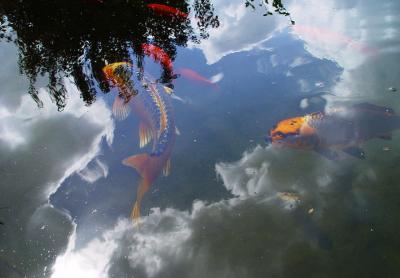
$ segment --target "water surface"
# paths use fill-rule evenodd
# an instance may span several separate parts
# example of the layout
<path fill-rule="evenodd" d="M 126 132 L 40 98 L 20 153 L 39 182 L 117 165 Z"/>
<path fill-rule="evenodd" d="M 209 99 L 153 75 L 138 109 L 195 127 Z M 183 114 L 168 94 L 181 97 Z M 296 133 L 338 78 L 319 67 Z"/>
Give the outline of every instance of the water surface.
<path fill-rule="evenodd" d="M 398 277 L 399 269 L 398 213 L 399 209 L 400 131 L 393 131 L 390 140 L 375 138 L 362 143 L 366 156 L 363 160 L 348 155 L 335 162 L 312 151 L 269 146 L 264 140 L 268 132 L 278 121 L 342 105 L 370 103 L 391 108 L 400 114 L 399 53 L 399 4 L 395 1 L 285 1 L 285 6 L 295 24 L 287 16 L 276 14 L 266 16 L 264 7 L 245 7 L 245 1 L 213 1 L 211 10 L 206 1 L 199 1 L 205 8 L 196 10 L 192 3 L 179 2 L 175 6 L 190 14 L 187 20 L 165 18 L 146 9 L 145 4 L 124 4 L 106 0 L 66 4 L 59 8 L 72 14 L 83 8 L 82 25 L 67 20 L 54 28 L 68 33 L 57 33 L 39 17 L 41 5 L 22 0 L 20 8 L 0 4 L 0 11 L 15 23 L 11 42 L 3 41 L 0 46 L 0 54 L 3 65 L 0 75 L 0 170 L 1 176 L 0 225 L 0 277 L 340 277 Z M 176 125 L 179 130 L 171 157 L 171 175 L 157 179 L 144 197 L 139 229 L 129 218 L 140 177 L 135 170 L 120 163 L 126 157 L 148 151 L 139 148 L 139 119 L 132 114 L 125 120 L 119 122 L 112 114 L 112 105 L 118 92 L 103 79 L 101 69 L 103 65 L 128 59 L 166 86 L 173 87 L 176 98 L 172 99 Z M 172 59 L 174 73 L 139 50 L 142 42 L 161 45 Z M 209 80 L 218 80 L 213 84 L 186 76 L 182 70 L 188 68 Z M 129 12 L 135 11 L 139 24 L 134 26 Z M 195 27 L 198 20 L 203 20 L 202 28 Z M 112 24 L 101 17 L 109 14 Z M 320 92 L 331 93 L 308 98 Z M 25 26 L 31 20 L 33 27 Z"/>

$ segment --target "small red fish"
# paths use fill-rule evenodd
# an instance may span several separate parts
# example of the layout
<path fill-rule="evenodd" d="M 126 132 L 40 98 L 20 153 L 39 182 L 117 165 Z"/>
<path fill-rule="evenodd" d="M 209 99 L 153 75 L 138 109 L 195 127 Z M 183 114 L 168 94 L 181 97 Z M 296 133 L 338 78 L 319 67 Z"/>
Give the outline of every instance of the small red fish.
<path fill-rule="evenodd" d="M 217 82 L 218 82 L 220 78 L 218 75 L 216 80 L 211 80 L 201 75 L 197 72 L 191 69 L 187 68 L 181 68 L 177 70 L 177 73 L 188 79 L 203 83 L 215 87 L 213 88 L 218 88 L 218 85 L 214 83 Z"/>
<path fill-rule="evenodd" d="M 188 16 L 188 14 L 183 12 L 178 9 L 167 5 L 159 4 L 151 3 L 153 4 L 147 4 L 147 7 L 151 9 L 156 13 L 165 16 L 174 16 L 179 18 L 186 19 Z"/>
<path fill-rule="evenodd" d="M 142 47 L 144 54 L 154 59 L 154 61 L 158 62 L 170 72 L 172 73 L 173 71 L 173 64 L 171 59 L 169 55 L 161 48 L 152 44 L 144 44 L 146 43 L 142 44 Z"/>

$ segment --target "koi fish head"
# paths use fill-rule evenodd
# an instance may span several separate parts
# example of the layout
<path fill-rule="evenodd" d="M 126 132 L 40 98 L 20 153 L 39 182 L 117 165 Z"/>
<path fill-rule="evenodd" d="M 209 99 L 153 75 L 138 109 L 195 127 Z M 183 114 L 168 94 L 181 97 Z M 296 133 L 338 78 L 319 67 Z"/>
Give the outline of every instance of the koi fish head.
<path fill-rule="evenodd" d="M 110 80 L 114 79 L 117 74 L 118 76 L 119 69 L 123 68 L 127 66 L 131 66 L 131 64 L 127 62 L 118 62 L 110 64 L 109 64 L 103 67 L 103 69 L 102 69 L 106 79 Z"/>
<path fill-rule="evenodd" d="M 275 145 L 283 145 L 295 148 L 306 148 L 311 147 L 313 142 L 310 140 L 308 135 L 312 135 L 314 130 L 307 125 L 307 120 L 309 116 L 305 116 L 303 117 L 298 117 L 286 119 L 281 121 L 272 128 L 267 136 L 266 141 Z"/>

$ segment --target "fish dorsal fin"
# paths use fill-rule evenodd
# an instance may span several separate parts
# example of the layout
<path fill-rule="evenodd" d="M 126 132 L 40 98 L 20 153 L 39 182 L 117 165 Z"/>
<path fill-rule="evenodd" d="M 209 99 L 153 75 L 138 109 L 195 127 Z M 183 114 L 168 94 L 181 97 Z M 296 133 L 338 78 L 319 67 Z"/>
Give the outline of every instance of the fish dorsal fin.
<path fill-rule="evenodd" d="M 153 138 L 153 133 L 150 127 L 149 127 L 145 124 L 142 122 L 141 121 L 139 128 L 139 137 L 140 141 L 139 145 L 141 149 L 142 148 L 146 146 Z"/>
<path fill-rule="evenodd" d="M 177 129 L 179 128 L 175 126 L 175 134 L 177 135 L 181 135 L 181 133 L 179 129 Z"/>
<path fill-rule="evenodd" d="M 169 158 L 164 166 L 163 170 L 163 174 L 164 176 L 168 176 L 170 174 L 171 166 L 171 162 Z"/>
<path fill-rule="evenodd" d="M 119 120 L 123 120 L 127 118 L 131 110 L 130 106 L 129 106 L 128 102 L 125 102 L 123 98 L 119 96 L 118 95 L 115 99 L 115 100 L 112 107 L 112 113 L 118 121 Z"/>
<path fill-rule="evenodd" d="M 173 93 L 173 89 L 170 88 L 166 86 L 163 86 L 163 88 L 165 92 L 166 93 L 170 95 Z"/>

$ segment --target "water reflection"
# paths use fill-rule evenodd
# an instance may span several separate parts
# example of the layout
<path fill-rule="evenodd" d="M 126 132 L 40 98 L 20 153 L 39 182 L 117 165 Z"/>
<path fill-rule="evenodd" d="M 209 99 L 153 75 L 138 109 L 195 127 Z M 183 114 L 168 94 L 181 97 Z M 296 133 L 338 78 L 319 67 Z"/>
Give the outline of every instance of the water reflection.
<path fill-rule="evenodd" d="M 137 59 L 137 66 L 142 69 L 144 55 L 155 55 L 149 48 L 144 47 L 150 42 L 164 52 L 171 59 L 175 59 L 177 46 L 186 46 L 188 41 L 198 41 L 208 36 L 207 30 L 211 27 L 219 27 L 218 17 L 214 14 L 212 5 L 209 0 L 196 0 L 193 5 L 194 15 L 197 21 L 197 31 L 191 26 L 189 18 L 181 16 L 190 12 L 191 6 L 184 1 L 174 1 L 173 8 L 182 14 L 175 16 L 166 16 L 166 12 L 160 12 L 160 7 L 149 6 L 145 1 L 77 1 L 3 1 L 0 6 L 1 26 L 1 36 L 13 41 L 18 45 L 21 71 L 29 77 L 30 83 L 29 92 L 38 104 L 42 105 L 35 87 L 36 78 L 40 75 L 48 75 L 48 85 L 49 93 L 60 110 L 66 106 L 66 92 L 62 80 L 64 76 L 72 76 L 80 90 L 83 99 L 88 105 L 94 101 L 98 89 L 105 92 L 110 89 L 103 78 L 101 70 L 107 61 L 114 62 L 126 60 L 130 55 L 127 49 L 133 49 Z M 170 65 L 161 60 L 163 69 L 160 79 L 163 83 L 170 84 L 174 76 Z"/>
<path fill-rule="evenodd" d="M 0 259 L 22 270 L 23 276 L 94 277 L 309 277 L 311 268 L 315 277 L 340 277 L 355 274 L 367 277 L 394 276 L 398 273 L 397 254 L 398 211 L 399 133 L 393 133 L 393 143 L 381 140 L 366 140 L 363 145 L 366 155 L 364 161 L 347 157 L 338 164 L 311 152 L 260 146 L 267 129 L 281 120 L 324 110 L 325 105 L 338 101 L 351 110 L 351 103 L 372 103 L 397 110 L 399 97 L 391 88 L 398 88 L 398 55 L 392 50 L 396 45 L 383 40 L 381 46 L 358 34 L 366 34 L 376 22 L 390 28 L 380 4 L 375 6 L 363 1 L 297 1 L 301 9 L 296 12 L 297 26 L 312 26 L 333 35 L 323 37 L 279 28 L 273 17 L 255 17 L 260 14 L 244 7 L 242 0 L 219 1 L 221 27 L 210 31 L 209 45 L 220 51 L 209 60 L 205 48 L 177 48 L 172 70 L 183 78 L 173 79 L 174 95 L 165 94 L 170 88 L 154 82 L 160 94 L 185 100 L 173 103 L 177 125 L 181 131 L 173 147 L 173 174 L 152 184 L 141 204 L 142 225 L 139 231 L 128 218 L 134 196 L 133 186 L 141 182 L 138 172 L 120 164 L 128 154 L 138 154 L 151 135 L 146 128 L 138 132 L 139 117 L 129 117 L 124 122 L 111 119 L 110 107 L 116 98 L 114 111 L 120 111 L 119 118 L 127 117 L 118 107 L 130 107 L 147 92 L 142 82 L 149 84 L 161 77 L 151 78 L 144 70 L 120 71 L 132 84 L 122 89 L 117 81 L 110 86 L 116 94 L 105 95 L 89 107 L 84 107 L 74 86 L 67 88 L 71 98 L 63 113 L 58 113 L 48 101 L 43 109 L 36 109 L 28 95 L 14 107 L 3 101 L 5 95 L 16 95 L 19 100 L 23 89 L 4 90 L 0 104 L 0 124 L 2 189 L 1 204 L 16 203 L 12 212 L 0 212 L 0 218 L 7 224 L 1 227 Z M 337 33 L 379 50 L 378 56 L 366 54 L 340 38 L 335 42 Z M 38 208 L 49 200 L 52 206 L 48 211 L 66 210 L 71 218 L 45 214 Z M 101 141 L 106 123 L 115 140 Z M 5 266 L 0 268 L 0 276 L 9 277 L 14 270 Z M 352 9 L 333 10 L 328 3 L 344 4 Z M 107 62 L 125 61 L 137 65 L 133 49 L 127 59 Z M 58 190 L 50 197 L 46 194 L 49 184 Z M 364 116 L 375 123 L 370 109 Z M 153 150 L 151 145 L 144 151 L 149 157 Z M 3 85 L 13 83 L 14 73 Z M 92 72 L 88 58 L 85 71 Z M 42 90 L 41 98 L 44 102 L 47 91 Z M 139 93 L 126 101 L 135 89 Z M 24 138 L 18 144 L 11 138 Z M 336 93 L 321 95 L 321 90 Z M 311 8 L 326 9 L 328 14 Z M 154 68 L 159 71 L 160 59 Z M 243 9 L 236 9 L 241 1 Z M 379 31 L 371 37 L 379 38 Z M 70 234 L 68 248 L 63 255 Z M 91 5 L 102 5 L 93 0 Z M 365 14 L 367 8 L 374 12 Z"/>

